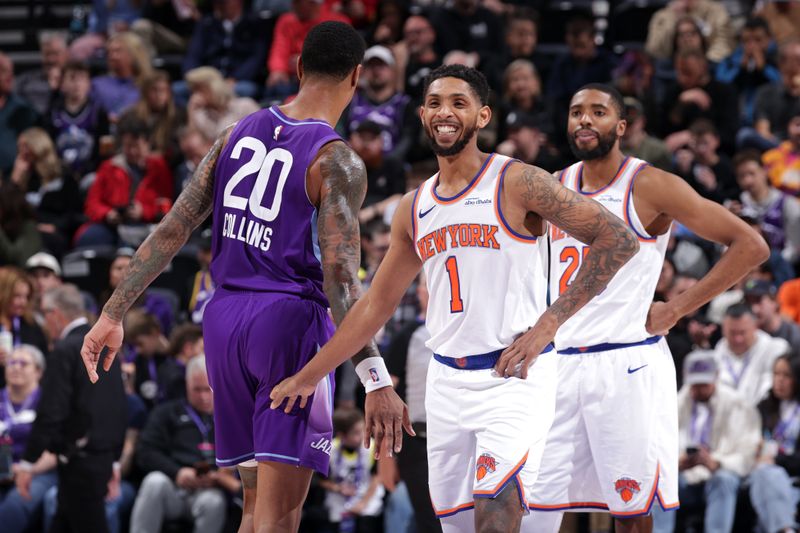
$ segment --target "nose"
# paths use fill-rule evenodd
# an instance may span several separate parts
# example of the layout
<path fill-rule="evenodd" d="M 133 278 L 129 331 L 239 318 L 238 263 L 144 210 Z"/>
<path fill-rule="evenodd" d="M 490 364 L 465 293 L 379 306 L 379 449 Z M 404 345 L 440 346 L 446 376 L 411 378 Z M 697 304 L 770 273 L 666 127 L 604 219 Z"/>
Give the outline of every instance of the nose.
<path fill-rule="evenodd" d="M 443 102 L 438 109 L 435 115 L 438 118 L 446 118 L 452 116 L 452 111 L 449 105 Z"/>

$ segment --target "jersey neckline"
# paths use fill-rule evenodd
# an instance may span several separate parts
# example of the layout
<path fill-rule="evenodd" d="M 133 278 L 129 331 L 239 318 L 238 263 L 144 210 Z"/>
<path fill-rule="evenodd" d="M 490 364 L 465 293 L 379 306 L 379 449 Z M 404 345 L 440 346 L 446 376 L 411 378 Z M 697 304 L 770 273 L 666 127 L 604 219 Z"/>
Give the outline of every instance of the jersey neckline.
<path fill-rule="evenodd" d="M 277 105 L 269 107 L 270 112 L 280 120 L 286 124 L 295 126 L 302 125 L 323 125 L 332 128 L 331 125 L 323 120 L 314 118 L 298 120 L 290 118 L 281 111 Z"/>
<path fill-rule="evenodd" d="M 491 153 L 485 160 L 478 171 L 467 186 L 455 195 L 450 197 L 442 197 L 436 192 L 439 182 L 439 176 L 440 172 L 436 173 L 434 181 L 431 188 L 432 195 L 435 201 L 440 204 L 451 204 L 472 190 L 477 184 L 485 173 L 488 168 L 495 157 L 496 153 Z"/>

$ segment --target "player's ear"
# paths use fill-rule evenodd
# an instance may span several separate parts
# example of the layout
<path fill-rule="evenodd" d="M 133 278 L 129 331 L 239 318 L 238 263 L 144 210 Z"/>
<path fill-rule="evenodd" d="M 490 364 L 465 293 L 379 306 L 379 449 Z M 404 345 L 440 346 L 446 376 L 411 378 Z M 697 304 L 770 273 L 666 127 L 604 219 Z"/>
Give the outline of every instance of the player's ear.
<path fill-rule="evenodd" d="M 624 134 L 627 128 L 627 121 L 624 119 L 622 119 L 618 121 L 616 128 L 616 133 L 618 137 L 622 137 Z"/>
<path fill-rule="evenodd" d="M 353 71 L 350 82 L 351 87 L 357 87 L 358 81 L 360 77 L 362 70 L 363 66 L 359 64 Z"/>
<path fill-rule="evenodd" d="M 303 78 L 304 69 L 302 59 L 302 57 L 299 57 L 297 63 L 296 71 L 298 79 L 298 80 L 302 80 Z"/>
<path fill-rule="evenodd" d="M 492 109 L 487 105 L 485 105 L 480 108 L 478 115 L 478 127 L 483 128 L 487 126 L 491 120 L 492 114 Z"/>

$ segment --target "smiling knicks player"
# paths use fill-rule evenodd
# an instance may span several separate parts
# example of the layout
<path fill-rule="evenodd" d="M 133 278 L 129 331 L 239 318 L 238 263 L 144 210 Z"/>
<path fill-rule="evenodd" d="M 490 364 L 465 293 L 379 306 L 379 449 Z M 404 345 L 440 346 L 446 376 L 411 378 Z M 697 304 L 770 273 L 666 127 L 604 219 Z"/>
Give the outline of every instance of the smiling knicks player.
<path fill-rule="evenodd" d="M 425 81 L 420 117 L 441 170 L 403 198 L 393 221 L 390 247 L 366 295 L 354 306 L 333 338 L 301 372 L 272 389 L 273 408 L 289 397 L 288 409 L 299 397 L 302 405 L 314 389 L 314 384 L 363 345 L 386 321 L 421 268 L 425 270 L 430 296 L 426 323 L 432 337 L 427 344 L 434 353 L 427 376 L 426 406 L 430 496 L 445 533 L 477 531 L 517 532 L 527 507 L 527 495 L 536 476 L 546 433 L 553 419 L 555 392 L 555 360 L 550 344 L 559 325 L 605 287 L 614 274 L 639 249 L 634 233 L 599 204 L 563 187 L 547 172 L 499 155 L 480 152 L 475 133 L 491 119 L 486 79 L 477 70 L 455 65 L 436 68 Z M 551 221 L 590 246 L 584 268 L 556 305 L 546 309 L 545 221 Z M 370 380 L 369 368 L 357 368 L 363 380 Z"/>
<path fill-rule="evenodd" d="M 367 180 L 363 163 L 332 129 L 356 89 L 364 53 L 364 41 L 350 25 L 331 21 L 314 27 L 306 36 L 298 65 L 299 95 L 288 105 L 259 110 L 229 128 L 217 141 L 167 216 L 138 250 L 125 277 L 108 302 L 99 321 L 85 338 L 82 355 L 91 379 L 97 381 L 96 365 L 104 345 L 110 348 L 103 365 L 107 370 L 122 339 L 121 317 L 183 245 L 194 228 L 213 211 L 211 275 L 218 289 L 204 311 L 203 324 L 209 381 L 214 391 L 216 460 L 219 466 L 238 466 L 244 488 L 244 505 L 241 531 L 296 532 L 313 470 L 327 475 L 332 434 L 332 376 L 321 374 L 314 386 L 316 394 L 308 404 L 286 413 L 269 409 L 269 393 L 274 385 L 298 371 L 328 339 L 333 330 L 327 307 L 338 322 L 362 291 L 356 275 L 361 257 L 357 214 L 365 194 Z M 368 390 L 366 404 L 367 440 L 375 427 L 377 449 L 384 449 L 384 437 L 399 449 L 401 436 L 392 434 L 407 416 L 404 405 L 391 387 L 383 383 Z M 355 351 L 355 362 L 382 360 L 369 338 Z"/>
<path fill-rule="evenodd" d="M 640 250 L 614 277 L 604 291 L 563 324 L 555 336 L 558 364 L 558 388 L 555 419 L 548 435 L 539 476 L 529 498 L 531 510 L 538 510 L 523 520 L 524 532 L 557 532 L 563 511 L 608 510 L 616 519 L 616 532 L 652 531 L 651 506 L 659 503 L 666 511 L 678 506 L 678 432 L 675 366 L 663 335 L 680 319 L 726 289 L 767 258 L 767 245 L 752 229 L 720 205 L 702 198 L 680 178 L 649 166 L 645 161 L 623 155 L 618 143 L 625 130 L 623 99 L 613 87 L 591 83 L 574 94 L 569 109 L 568 138 L 573 154 L 581 161 L 560 172 L 560 182 L 567 188 L 604 205 L 635 232 L 640 242 Z M 670 225 L 674 219 L 704 238 L 729 247 L 715 267 L 693 287 L 667 303 L 651 303 L 664 258 Z M 557 224 L 550 228 L 550 293 L 556 307 L 585 269 L 587 248 Z"/>

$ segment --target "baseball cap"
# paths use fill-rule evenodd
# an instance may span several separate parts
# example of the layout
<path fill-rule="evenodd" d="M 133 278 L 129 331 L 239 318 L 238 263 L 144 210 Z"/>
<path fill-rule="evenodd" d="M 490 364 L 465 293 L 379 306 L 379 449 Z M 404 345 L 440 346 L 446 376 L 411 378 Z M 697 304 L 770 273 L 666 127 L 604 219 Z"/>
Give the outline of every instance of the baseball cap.
<path fill-rule="evenodd" d="M 27 270 L 32 270 L 38 268 L 50 269 L 55 275 L 60 277 L 62 273 L 60 265 L 57 259 L 53 256 L 44 252 L 39 252 L 30 257 L 26 262 L 25 266 Z"/>
<path fill-rule="evenodd" d="M 116 250 L 114 258 L 124 257 L 128 257 L 132 258 L 134 255 L 136 250 L 134 248 L 125 246 L 126 247 L 121 247 Z"/>
<path fill-rule="evenodd" d="M 744 285 L 744 297 L 759 297 L 767 295 L 773 297 L 775 297 L 777 293 L 777 289 L 769 281 L 752 279 Z"/>
<path fill-rule="evenodd" d="M 511 111 L 506 118 L 506 125 L 509 130 L 513 130 L 525 127 L 536 129 L 541 129 L 534 115 L 528 113 L 517 111 Z"/>
<path fill-rule="evenodd" d="M 687 355 L 683 365 L 684 373 L 684 383 L 688 385 L 699 384 L 710 384 L 716 382 L 717 376 L 717 364 L 714 356 L 714 352 L 710 350 L 695 350 Z"/>
<path fill-rule="evenodd" d="M 366 119 L 361 122 L 355 127 L 353 131 L 360 133 L 371 133 L 376 135 L 380 135 L 382 133 L 383 129 L 381 125 L 374 121 L 369 119 Z"/>
<path fill-rule="evenodd" d="M 375 45 L 366 50 L 363 60 L 364 64 L 373 59 L 378 59 L 390 66 L 395 66 L 395 60 L 391 51 L 386 47 L 379 45 Z"/>

